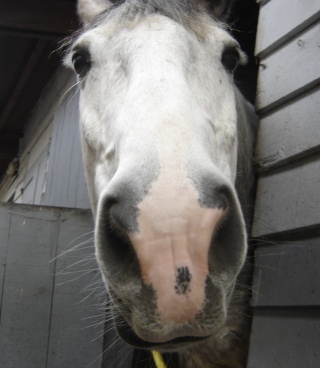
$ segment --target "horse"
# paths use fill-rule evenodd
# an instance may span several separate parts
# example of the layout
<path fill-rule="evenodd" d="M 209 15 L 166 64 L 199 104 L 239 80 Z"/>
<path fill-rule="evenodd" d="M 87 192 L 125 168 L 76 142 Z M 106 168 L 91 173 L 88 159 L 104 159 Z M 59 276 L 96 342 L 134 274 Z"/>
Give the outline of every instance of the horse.
<path fill-rule="evenodd" d="M 233 73 L 237 66 L 247 61 L 236 40 L 231 36 L 226 23 L 233 1 L 179 0 L 175 1 L 153 0 L 126 0 L 120 1 L 80 0 L 77 8 L 84 26 L 73 38 L 64 63 L 75 71 L 80 91 L 80 128 L 84 163 L 90 199 L 95 222 L 95 254 L 112 306 L 112 316 L 117 334 L 128 344 L 138 349 L 177 354 L 182 368 L 245 367 L 250 325 L 248 306 L 250 268 L 248 258 L 248 231 L 252 210 L 254 187 L 253 154 L 257 119 L 252 105 L 241 95 L 234 82 Z"/>

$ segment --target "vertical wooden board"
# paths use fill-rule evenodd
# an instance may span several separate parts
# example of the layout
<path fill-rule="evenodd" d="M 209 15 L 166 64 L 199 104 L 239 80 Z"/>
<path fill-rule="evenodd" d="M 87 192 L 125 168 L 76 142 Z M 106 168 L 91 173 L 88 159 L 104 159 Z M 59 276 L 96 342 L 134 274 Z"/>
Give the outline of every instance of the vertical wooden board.
<path fill-rule="evenodd" d="M 82 159 L 78 117 L 78 93 L 69 96 L 68 98 L 55 114 L 53 125 L 53 132 L 47 179 L 46 190 L 43 202 L 45 205 L 75 208 L 88 208 L 90 207 L 82 163 Z M 76 194 L 80 193 L 81 197 Z"/>
<path fill-rule="evenodd" d="M 39 158 L 38 164 L 38 168 L 36 186 L 33 204 L 37 205 L 41 205 L 43 194 L 44 194 L 45 186 L 46 171 L 49 152 L 46 149 Z"/>
<path fill-rule="evenodd" d="M 301 99 L 296 100 L 279 110 L 261 119 L 259 126 L 255 162 L 259 170 L 263 171 L 275 166 L 279 165 L 320 149 L 320 89 L 317 89 L 305 95 Z"/>
<path fill-rule="evenodd" d="M 4 279 L 5 275 L 6 263 L 7 252 L 8 242 L 8 236 L 10 229 L 11 218 L 10 211 L 11 205 L 2 205 L 1 203 L 0 208 L 0 319 L 1 317 L 1 307 L 3 288 Z"/>
<path fill-rule="evenodd" d="M 287 0 L 272 0 L 260 8 L 256 45 L 256 55 L 261 57 L 292 37 L 302 30 L 310 25 L 315 21 L 320 18 L 320 2 L 312 0 L 290 0 L 290 4 Z"/>
<path fill-rule="evenodd" d="M 320 351 L 319 347 L 320 335 L 320 311 L 315 309 L 296 310 L 284 309 L 276 310 L 268 309 L 262 310 L 255 310 L 253 320 L 249 354 L 247 368 L 315 368 L 320 366 Z"/>
<path fill-rule="evenodd" d="M 46 192 L 44 198 L 43 204 L 49 206 L 62 206 L 63 201 L 66 207 L 72 207 L 73 204 L 68 204 L 67 191 L 69 173 L 71 146 L 69 142 L 71 138 L 69 135 L 69 126 L 65 121 L 65 103 L 54 113 L 52 137 L 48 167 L 48 172 L 46 186 Z M 64 137 L 67 137 L 67 145 L 64 144 Z"/>
<path fill-rule="evenodd" d="M 59 256 L 56 261 L 56 278 L 54 290 L 47 368 L 75 367 L 79 368 L 92 367 L 96 368 L 100 367 L 102 350 L 105 313 L 104 301 L 104 286 L 94 257 L 93 236 L 93 224 L 91 211 L 69 210 L 63 210 L 60 223 L 58 252 Z M 102 292 L 101 300 L 97 299 L 97 294 Z M 99 308 L 96 304 L 102 303 Z M 67 252 L 63 256 L 61 252 Z"/>
<path fill-rule="evenodd" d="M 50 123 L 55 108 L 61 104 L 66 93 L 76 82 L 74 74 L 71 70 L 61 67 L 57 72 L 52 81 L 48 84 L 40 97 L 34 112 L 32 118 L 26 127 L 23 138 L 21 141 L 21 151 L 28 151 L 30 147 L 27 146 L 31 143 L 33 145 L 35 140 L 39 139 L 38 133 L 45 129 Z M 51 127 L 48 128 L 51 132 Z M 39 127 L 41 127 L 39 131 Z"/>
<path fill-rule="evenodd" d="M 253 236 L 258 238 L 263 236 L 306 228 L 311 228 L 320 225 L 320 198 L 319 194 L 320 182 L 320 155 L 318 154 L 308 158 L 303 159 L 294 164 L 289 165 L 266 176 L 262 175 L 258 180 L 253 227 L 252 232 Z"/>
<path fill-rule="evenodd" d="M 282 244 L 259 246 L 255 253 L 255 266 L 253 284 L 253 296 L 252 304 L 256 307 L 269 307 L 273 306 L 277 307 L 292 306 L 320 306 L 320 269 L 319 265 L 320 255 L 320 238 L 314 238 L 306 240 L 293 242 L 289 244 Z"/>
<path fill-rule="evenodd" d="M 32 167 L 29 167 L 24 179 L 24 187 L 22 196 L 23 196 L 23 204 L 41 205 L 41 197 L 43 185 L 44 185 L 45 171 L 48 154 L 48 147 L 46 147 L 43 152 L 39 153 L 37 158 L 33 163 Z"/>
<path fill-rule="evenodd" d="M 56 242 L 58 211 L 28 206 L 12 206 L 11 213 L 11 224 L 9 237 L 2 305 L 0 337 L 0 367 L 22 367 L 42 368 L 46 366 L 51 305 L 53 282 L 53 265 L 49 263 L 56 251 Z"/>
<path fill-rule="evenodd" d="M 69 171 L 69 183 L 68 181 L 69 192 L 71 192 L 74 197 L 73 202 L 74 200 L 75 206 L 73 207 L 82 208 L 90 208 L 89 200 L 83 165 L 81 145 L 80 141 L 79 118 L 79 94 L 71 96 L 67 103 L 68 107 L 65 118 L 68 123 L 73 125 L 74 129 L 72 139 L 72 151 L 70 157 L 70 163 L 71 163 Z"/>
<path fill-rule="evenodd" d="M 320 58 L 319 36 L 320 32 L 320 24 L 318 23 L 297 37 L 293 39 L 281 49 L 262 60 L 258 78 L 258 87 L 256 104 L 261 113 L 265 112 L 314 86 L 320 84 L 320 64 L 318 61 Z"/>

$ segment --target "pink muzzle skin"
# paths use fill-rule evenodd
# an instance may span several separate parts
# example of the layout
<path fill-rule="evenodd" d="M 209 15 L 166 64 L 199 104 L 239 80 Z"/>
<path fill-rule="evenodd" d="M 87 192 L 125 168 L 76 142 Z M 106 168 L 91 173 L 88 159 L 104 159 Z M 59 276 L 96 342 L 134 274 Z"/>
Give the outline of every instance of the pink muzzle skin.
<path fill-rule="evenodd" d="M 158 179 L 153 185 L 147 196 L 140 202 L 138 219 L 139 231 L 129 235 L 139 262 L 142 279 L 145 285 L 152 287 L 156 294 L 156 300 L 157 314 L 163 326 L 185 324 L 193 320 L 203 309 L 205 302 L 205 293 L 206 281 L 209 274 L 208 263 L 209 248 L 213 237 L 226 211 L 222 209 L 203 208 L 199 205 L 198 194 L 187 177 L 181 177 L 169 186 L 164 175 L 160 175 Z"/>

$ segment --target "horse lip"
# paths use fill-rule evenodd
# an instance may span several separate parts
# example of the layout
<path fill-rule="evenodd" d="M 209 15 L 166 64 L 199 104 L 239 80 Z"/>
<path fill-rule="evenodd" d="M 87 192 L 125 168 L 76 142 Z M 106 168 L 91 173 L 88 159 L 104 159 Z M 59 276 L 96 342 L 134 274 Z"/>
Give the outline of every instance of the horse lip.
<path fill-rule="evenodd" d="M 168 349 L 168 350 L 178 346 L 181 346 L 192 343 L 200 342 L 209 338 L 211 336 L 201 336 L 203 337 L 195 336 L 186 336 L 175 338 L 174 339 L 162 342 L 152 342 L 146 341 L 137 336 L 129 324 L 123 319 L 118 316 L 115 324 L 117 332 L 122 339 L 127 343 L 132 346 L 136 348 L 149 349 L 153 349 L 158 348 L 162 350 Z"/>

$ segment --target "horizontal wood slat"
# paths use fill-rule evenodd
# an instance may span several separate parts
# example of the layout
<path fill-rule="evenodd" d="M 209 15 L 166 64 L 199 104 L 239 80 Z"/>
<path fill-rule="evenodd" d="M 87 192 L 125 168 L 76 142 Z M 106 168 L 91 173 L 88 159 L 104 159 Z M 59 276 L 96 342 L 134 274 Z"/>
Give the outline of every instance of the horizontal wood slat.
<path fill-rule="evenodd" d="M 256 167 L 261 172 L 276 166 L 283 164 L 311 153 L 320 150 L 320 90 L 319 88 L 294 101 L 281 109 L 261 119 L 259 127 L 255 160 Z"/>
<path fill-rule="evenodd" d="M 314 239 L 303 240 L 285 244 L 279 244 L 262 246 L 258 247 L 255 253 L 255 266 L 253 286 L 253 294 L 252 305 L 256 307 L 311 306 L 320 306 L 320 295 L 319 291 L 320 269 L 319 265 L 320 253 L 320 238 L 312 238 Z"/>
<path fill-rule="evenodd" d="M 262 60 L 258 77 L 258 87 L 256 103 L 258 109 L 262 114 L 283 103 L 293 98 L 320 83 L 320 49 L 319 44 L 320 24 L 318 23 L 303 34 L 295 38 L 281 49 Z"/>
<path fill-rule="evenodd" d="M 296 35 L 304 29 L 320 18 L 320 2 L 312 0 L 291 0 L 289 5 L 287 0 L 272 0 L 260 8 L 259 20 L 256 43 L 256 55 L 259 57 L 263 57 L 285 42 Z"/>
<path fill-rule="evenodd" d="M 247 367 L 248 368 L 315 368 L 319 366 L 320 358 L 320 351 L 319 347 L 320 335 L 320 311 L 306 308 L 296 310 L 284 309 L 269 311 L 271 310 L 255 310 L 252 327 L 251 340 L 251 345 Z"/>
<path fill-rule="evenodd" d="M 320 198 L 319 194 L 320 182 L 320 154 L 300 160 L 297 164 L 292 164 L 282 168 L 282 171 L 277 170 L 268 175 L 261 175 L 258 180 L 253 228 L 253 236 L 260 237 L 290 231 L 294 231 L 305 228 L 320 226 Z"/>

